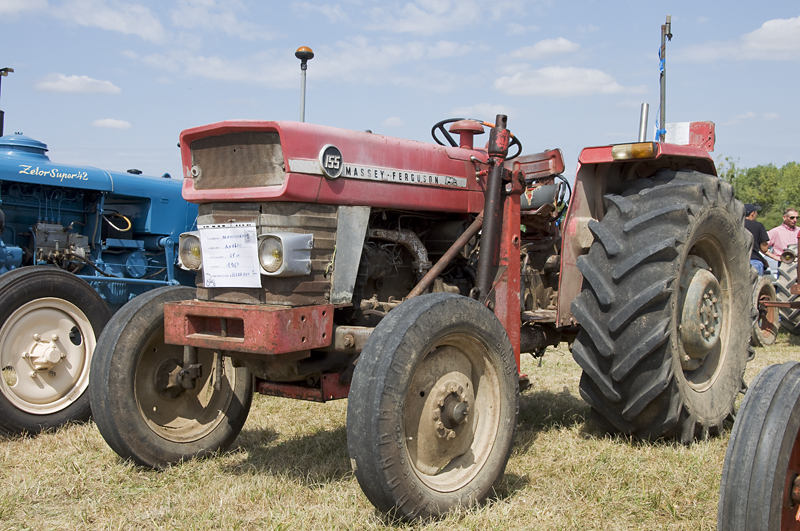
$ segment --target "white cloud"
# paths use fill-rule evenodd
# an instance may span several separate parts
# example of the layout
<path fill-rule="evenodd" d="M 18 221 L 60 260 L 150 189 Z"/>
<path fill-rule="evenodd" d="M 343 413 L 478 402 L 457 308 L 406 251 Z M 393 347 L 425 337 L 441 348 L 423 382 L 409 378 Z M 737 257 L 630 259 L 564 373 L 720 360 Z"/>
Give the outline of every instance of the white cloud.
<path fill-rule="evenodd" d="M 744 113 L 734 116 L 724 123 L 723 125 L 735 125 L 745 121 L 757 120 L 770 121 L 776 120 L 780 118 L 778 114 L 774 113 L 766 113 L 762 115 L 757 114 L 752 111 L 748 111 Z"/>
<path fill-rule="evenodd" d="M 120 129 L 128 129 L 132 126 L 129 122 L 122 120 L 115 119 L 109 118 L 104 119 L 99 119 L 92 122 L 92 126 L 103 128 Z"/>
<path fill-rule="evenodd" d="M 433 67 L 428 71 L 415 73 L 407 69 L 401 72 L 394 70 L 395 66 L 413 63 L 416 70 L 425 69 L 425 62 L 466 55 L 472 50 L 471 46 L 440 41 L 431 46 L 419 41 L 412 41 L 396 44 L 375 45 L 363 37 L 356 37 L 338 42 L 332 48 L 316 50 L 317 55 L 325 60 L 309 66 L 309 72 L 320 79 L 346 80 L 350 76 L 357 76 L 357 82 L 378 85 L 419 86 L 422 79 L 429 90 L 443 90 L 453 85 L 453 75 L 449 70 Z"/>
<path fill-rule="evenodd" d="M 76 75 L 68 76 L 58 73 L 54 73 L 49 75 L 35 85 L 36 89 L 51 92 L 74 93 L 94 93 L 117 94 L 121 92 L 121 89 L 109 81 L 98 80 L 85 76 L 78 76 Z"/>
<path fill-rule="evenodd" d="M 335 23 L 348 20 L 348 17 L 339 4 L 332 5 L 330 4 L 317 5 L 309 2 L 294 2 L 291 7 L 295 13 L 304 18 L 308 16 L 309 13 L 318 13 L 324 16 L 331 23 Z"/>
<path fill-rule="evenodd" d="M 488 103 L 479 103 L 469 106 L 464 106 L 453 109 L 450 114 L 453 116 L 457 116 L 469 118 L 480 119 L 491 122 L 493 122 L 497 114 L 516 115 L 517 113 L 514 109 L 505 105 L 492 104 Z"/>
<path fill-rule="evenodd" d="M 469 54 L 473 47 L 441 40 L 431 45 L 417 41 L 376 45 L 364 37 L 355 37 L 315 50 L 315 59 L 309 63 L 308 77 L 310 83 L 321 81 L 347 82 L 351 79 L 358 84 L 408 86 L 418 87 L 423 78 L 427 89 L 434 91 L 446 90 L 456 85 L 460 74 L 454 74 L 446 68 L 439 68 L 438 62 L 428 65 L 426 61 L 434 61 Z M 185 50 L 177 50 L 140 57 L 143 63 L 156 69 L 188 76 L 239 82 L 277 88 L 294 88 L 298 85 L 299 63 L 291 50 L 281 49 L 272 49 L 237 58 L 221 55 L 198 55 Z M 410 67 L 399 73 L 394 67 L 413 64 L 413 72 Z"/>
<path fill-rule="evenodd" d="M 471 47 L 468 45 L 464 45 L 459 43 L 446 41 L 438 41 L 432 46 L 427 47 L 425 54 L 427 59 L 440 59 L 461 56 L 465 55 L 471 51 Z"/>
<path fill-rule="evenodd" d="M 468 26 L 484 24 L 488 20 L 506 20 L 524 9 L 524 0 L 496 0 L 490 3 L 479 0 L 416 0 L 405 3 L 401 6 L 401 2 L 382 2 L 380 7 L 375 7 L 369 11 L 373 22 L 370 29 L 374 30 L 425 35 L 433 35 L 451 31 L 459 31 Z"/>
<path fill-rule="evenodd" d="M 520 48 L 510 53 L 511 58 L 522 60 L 536 60 L 555 55 L 569 53 L 577 51 L 580 47 L 580 45 L 561 37 L 554 39 L 548 39 L 540 41 L 530 46 Z"/>
<path fill-rule="evenodd" d="M 392 127 L 401 127 L 405 125 L 405 122 L 399 117 L 393 116 L 385 119 L 382 123 L 383 126 Z"/>
<path fill-rule="evenodd" d="M 0 14 L 15 14 L 24 11 L 43 10 L 49 7 L 47 0 L 0 0 Z"/>
<path fill-rule="evenodd" d="M 199 77 L 256 84 L 278 88 L 290 88 L 297 85 L 299 76 L 299 63 L 292 54 L 283 54 L 285 58 L 273 52 L 261 52 L 256 54 L 237 59 L 231 59 L 219 56 L 174 56 L 170 59 L 176 64 L 183 68 L 185 75 L 192 77 Z"/>
<path fill-rule="evenodd" d="M 165 34 L 163 27 L 155 15 L 146 7 L 140 4 L 115 0 L 72 0 L 52 9 L 53 14 L 82 26 L 95 27 L 130 35 L 135 35 L 147 41 L 156 42 L 162 42 Z"/>
<path fill-rule="evenodd" d="M 744 113 L 733 117 L 723 125 L 731 125 L 736 124 L 744 120 L 748 120 L 752 119 L 756 117 L 755 113 L 751 111 L 748 111 Z"/>
<path fill-rule="evenodd" d="M 247 17 L 247 9 L 239 0 L 179 0 L 177 9 L 170 10 L 173 25 L 180 28 L 193 29 L 199 29 L 211 32 L 221 32 L 247 40 L 267 39 L 272 38 L 271 33 L 253 23 L 237 18 L 237 12 L 241 12 Z"/>
<path fill-rule="evenodd" d="M 767 21 L 759 28 L 742 36 L 738 40 L 726 41 L 715 41 L 693 46 L 678 48 L 671 54 L 673 60 L 687 62 L 711 62 L 724 59 L 735 60 L 793 60 L 800 59 L 800 17 L 788 19 L 778 19 Z"/>
<path fill-rule="evenodd" d="M 142 58 L 143 63 L 150 67 L 171 72 L 179 72 L 181 68 L 181 60 L 175 57 L 180 55 L 177 51 L 168 56 L 161 54 L 152 54 Z"/>
<path fill-rule="evenodd" d="M 800 17 L 789 19 L 779 19 L 767 21 L 758 29 L 741 37 L 743 53 L 749 58 L 756 59 L 793 59 L 800 58 Z"/>
<path fill-rule="evenodd" d="M 506 34 L 514 36 L 519 35 L 523 35 L 529 32 L 537 31 L 539 28 L 536 26 L 527 26 L 514 22 L 512 22 L 506 25 Z"/>
<path fill-rule="evenodd" d="M 616 82 L 612 76 L 599 70 L 583 68 L 555 66 L 520 72 L 510 76 L 501 77 L 495 81 L 494 88 L 507 94 L 529 96 L 574 96 L 581 95 L 641 92 L 645 91 L 646 87 L 625 87 Z"/>

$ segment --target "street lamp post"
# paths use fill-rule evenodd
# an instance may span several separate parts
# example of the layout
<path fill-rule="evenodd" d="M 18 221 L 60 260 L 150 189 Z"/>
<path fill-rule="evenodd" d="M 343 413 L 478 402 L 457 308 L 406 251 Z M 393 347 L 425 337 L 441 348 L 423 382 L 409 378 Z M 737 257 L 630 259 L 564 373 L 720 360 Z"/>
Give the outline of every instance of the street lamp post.
<path fill-rule="evenodd" d="M 3 77 L 7 77 L 8 74 L 14 72 L 13 68 L 6 67 L 1 69 L 0 70 L 0 83 Z M 0 136 L 3 136 L 4 132 L 4 111 L 0 110 Z"/>
<path fill-rule="evenodd" d="M 295 55 L 301 62 L 301 95 L 300 118 L 301 123 L 305 121 L 305 104 L 306 82 L 306 78 L 307 62 L 314 57 L 314 52 L 308 47 L 302 46 L 296 50 Z"/>

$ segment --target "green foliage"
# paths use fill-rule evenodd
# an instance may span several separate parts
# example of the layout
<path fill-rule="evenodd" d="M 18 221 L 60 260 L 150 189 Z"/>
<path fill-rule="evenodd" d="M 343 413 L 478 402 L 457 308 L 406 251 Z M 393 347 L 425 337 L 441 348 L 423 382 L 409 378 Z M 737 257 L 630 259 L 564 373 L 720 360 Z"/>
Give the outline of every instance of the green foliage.
<path fill-rule="evenodd" d="M 743 168 L 736 165 L 738 161 L 734 161 L 729 157 L 717 161 L 718 175 L 724 180 L 731 183 L 734 188 L 736 198 L 745 203 L 753 203 L 763 207 L 757 219 L 769 229 L 782 223 L 782 213 L 787 208 L 800 209 L 800 165 L 796 162 L 790 162 L 779 168 L 771 164 L 758 166 L 751 168 Z"/>

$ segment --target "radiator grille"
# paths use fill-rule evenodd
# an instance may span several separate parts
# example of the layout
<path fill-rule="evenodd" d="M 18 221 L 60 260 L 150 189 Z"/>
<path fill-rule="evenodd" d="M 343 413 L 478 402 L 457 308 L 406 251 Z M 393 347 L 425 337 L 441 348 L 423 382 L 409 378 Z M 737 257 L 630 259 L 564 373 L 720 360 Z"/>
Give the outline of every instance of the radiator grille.
<path fill-rule="evenodd" d="M 225 302 L 256 303 L 279 305 L 297 306 L 328 304 L 332 278 L 327 273 L 333 259 L 333 253 L 336 240 L 337 210 L 336 206 L 305 203 L 285 202 L 264 203 L 223 203 L 201 204 L 199 208 L 198 224 L 226 223 L 235 220 L 241 222 L 257 221 L 258 234 L 281 232 L 309 233 L 314 235 L 314 244 L 311 254 L 312 271 L 310 275 L 294 277 L 261 277 L 263 289 L 217 288 L 199 288 L 198 299 Z M 202 274 L 197 278 L 202 283 Z"/>
<path fill-rule="evenodd" d="M 285 177 L 284 161 L 278 132 L 241 132 L 205 138 L 194 141 L 191 145 L 193 167 L 197 170 L 194 179 L 194 188 L 199 190 L 262 187 L 282 184 Z"/>

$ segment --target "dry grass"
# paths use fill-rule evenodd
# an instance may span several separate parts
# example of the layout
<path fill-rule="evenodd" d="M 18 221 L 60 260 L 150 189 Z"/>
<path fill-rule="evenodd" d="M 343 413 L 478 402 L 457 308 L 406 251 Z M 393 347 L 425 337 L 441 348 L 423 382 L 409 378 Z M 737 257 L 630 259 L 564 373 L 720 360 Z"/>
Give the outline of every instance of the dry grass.
<path fill-rule="evenodd" d="M 346 400 L 323 405 L 257 396 L 248 423 L 232 449 L 216 458 L 182 464 L 161 473 L 122 462 L 107 446 L 92 424 L 75 426 L 32 438 L 0 439 L 0 529 L 102 529 L 270 529 L 433 529 L 582 529 L 715 529 L 719 482 L 729 430 L 722 437 L 685 447 L 672 443 L 641 443 L 600 435 L 586 419 L 589 410 L 577 392 L 580 372 L 566 348 L 547 353 L 541 366 L 526 355 L 524 367 L 534 386 L 522 395 L 517 439 L 498 498 L 485 506 L 435 522 L 414 525 L 393 523 L 376 513 L 362 493 L 348 466 L 345 425 Z M 798 338 L 782 335 L 775 346 L 760 350 L 745 375 L 748 382 L 766 365 L 799 358 Z"/>

